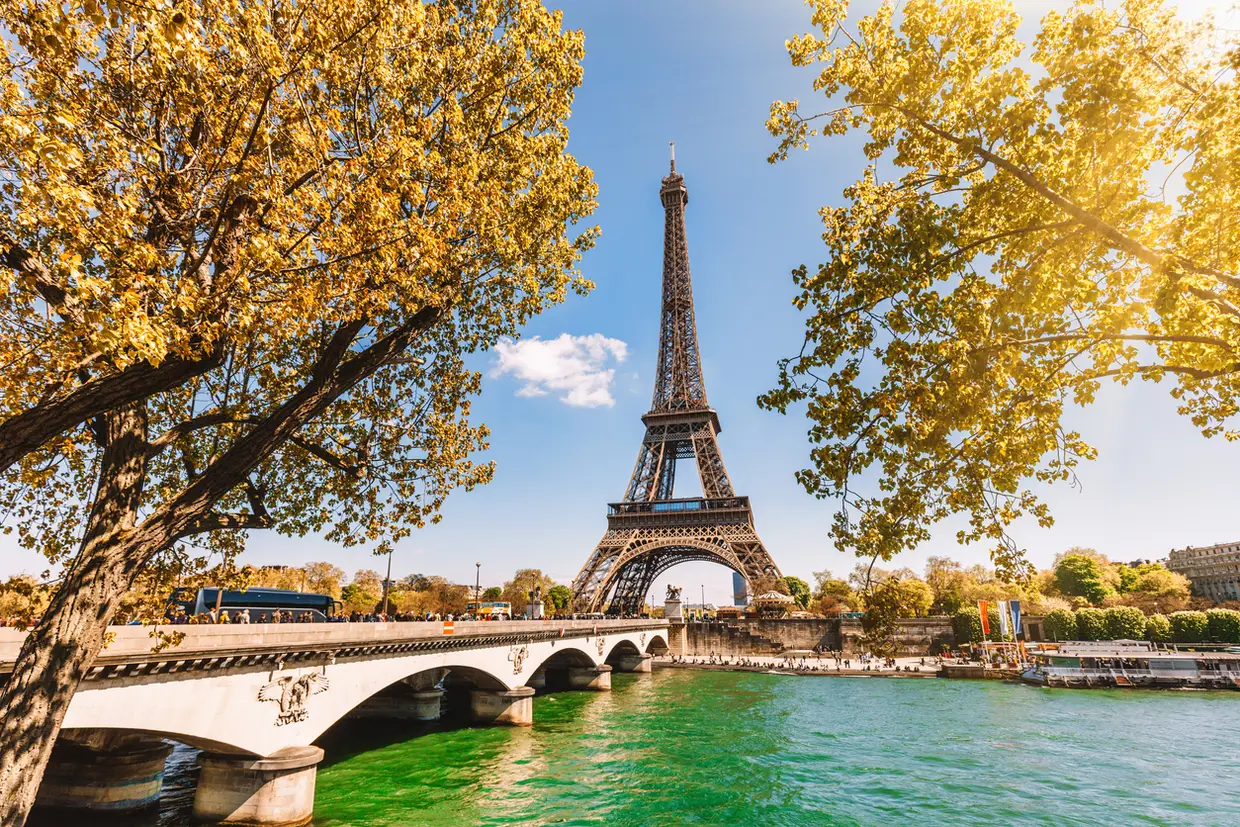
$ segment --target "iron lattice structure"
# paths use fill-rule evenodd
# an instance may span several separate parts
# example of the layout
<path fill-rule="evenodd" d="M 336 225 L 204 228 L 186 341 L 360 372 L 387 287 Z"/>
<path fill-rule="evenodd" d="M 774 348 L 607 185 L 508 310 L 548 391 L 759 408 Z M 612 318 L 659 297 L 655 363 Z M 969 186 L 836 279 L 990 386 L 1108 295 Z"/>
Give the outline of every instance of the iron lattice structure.
<path fill-rule="evenodd" d="M 674 565 L 696 559 L 722 563 L 745 577 L 751 590 L 782 577 L 755 530 L 749 499 L 735 494 L 718 445 L 719 417 L 708 403 L 698 346 L 685 227 L 685 208 L 689 200 L 683 177 L 676 172 L 673 156 L 670 174 L 662 180 L 660 195 L 665 211 L 663 283 L 659 351 L 651 410 L 641 418 L 647 429 L 623 502 L 608 505 L 608 530 L 573 583 L 574 601 L 578 610 L 628 614 L 638 613 L 657 576 Z M 676 460 L 694 458 L 704 497 L 674 499 Z"/>

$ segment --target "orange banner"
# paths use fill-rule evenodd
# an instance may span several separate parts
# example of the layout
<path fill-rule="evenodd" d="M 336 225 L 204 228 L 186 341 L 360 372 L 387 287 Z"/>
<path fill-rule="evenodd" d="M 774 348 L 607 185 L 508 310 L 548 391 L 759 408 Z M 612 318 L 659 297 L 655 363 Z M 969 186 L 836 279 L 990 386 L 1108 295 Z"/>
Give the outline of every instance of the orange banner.
<path fill-rule="evenodd" d="M 988 617 L 989 603 L 988 601 L 980 601 L 978 602 L 983 637 L 988 637 L 990 633 L 989 621 Z"/>

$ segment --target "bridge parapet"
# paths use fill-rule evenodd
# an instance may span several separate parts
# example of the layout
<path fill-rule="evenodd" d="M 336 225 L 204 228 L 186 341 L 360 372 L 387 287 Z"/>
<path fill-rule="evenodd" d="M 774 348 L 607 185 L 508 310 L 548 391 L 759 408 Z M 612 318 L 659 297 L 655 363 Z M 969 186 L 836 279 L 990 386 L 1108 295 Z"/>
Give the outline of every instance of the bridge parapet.
<path fill-rule="evenodd" d="M 334 653 L 338 656 L 379 652 L 392 647 L 413 646 L 406 651 L 427 651 L 502 645 L 517 641 L 530 642 L 586 634 L 614 634 L 628 631 L 663 628 L 668 624 L 662 620 L 545 620 L 493 622 L 489 621 L 354 623 L 170 625 L 112 627 L 113 641 L 102 650 L 87 681 L 109 666 L 217 658 L 245 658 L 252 666 L 263 656 Z M 10 672 L 27 633 L 4 627 L 0 631 L 0 674 Z M 185 634 L 179 644 L 155 652 L 155 631 Z"/>

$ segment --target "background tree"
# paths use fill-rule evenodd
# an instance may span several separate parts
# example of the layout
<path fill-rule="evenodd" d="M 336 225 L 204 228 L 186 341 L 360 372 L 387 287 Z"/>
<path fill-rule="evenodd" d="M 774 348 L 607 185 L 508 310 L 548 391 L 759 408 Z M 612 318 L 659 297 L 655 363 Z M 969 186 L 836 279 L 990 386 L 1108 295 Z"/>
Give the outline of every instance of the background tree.
<path fill-rule="evenodd" d="M 490 602 L 499 601 L 501 598 L 504 590 L 498 586 L 487 587 L 482 594 L 482 600 Z"/>
<path fill-rule="evenodd" d="M 553 586 L 547 591 L 546 596 L 549 605 L 556 614 L 564 611 L 569 607 L 572 597 L 571 589 L 566 586 L 557 584 Z"/>
<path fill-rule="evenodd" d="M 925 572 L 925 581 L 933 592 L 934 600 L 932 608 L 935 614 L 953 615 L 970 602 L 969 591 L 973 583 L 960 564 L 946 557 L 929 556 L 927 560 Z"/>
<path fill-rule="evenodd" d="M 328 562 L 319 561 L 308 563 L 301 567 L 305 577 L 304 589 L 312 593 L 329 595 L 334 598 L 340 598 L 342 583 L 346 575 L 343 569 Z"/>
<path fill-rule="evenodd" d="M 41 615 L 50 599 L 52 589 L 29 574 L 19 574 L 10 577 L 0 585 L 0 619 L 5 625 L 25 628 Z"/>
<path fill-rule="evenodd" d="M 192 1 L 173 9 L 106 2 L 56 8 L 15 0 L 0 7 L 6 35 L 0 46 L 0 356 L 0 506 L 24 546 L 41 550 L 65 574 L 0 695 L 0 823 L 24 821 L 67 705 L 128 588 L 151 564 L 193 574 L 211 553 L 232 559 L 252 529 L 321 533 L 332 542 L 372 545 L 380 553 L 437 514 L 447 493 L 488 481 L 493 469 L 470 458 L 486 445 L 487 430 L 469 422 L 469 400 L 481 380 L 463 361 L 573 290 L 588 287 L 573 268 L 594 234 L 571 226 L 594 208 L 591 174 L 566 153 L 568 115 L 581 72 L 583 39 L 535 0 L 387 4 L 356 0 L 287 9 L 248 0 L 226 6 Z"/>
<path fill-rule="evenodd" d="M 788 593 L 794 600 L 798 608 L 803 610 L 808 608 L 812 594 L 809 585 L 803 579 L 793 576 L 784 576 L 783 581 Z"/>
<path fill-rule="evenodd" d="M 1062 423 L 1065 406 L 1091 404 L 1103 383 L 1166 382 L 1184 414 L 1207 436 L 1239 437 L 1233 418 L 1240 402 L 1240 225 L 1235 224 L 1238 80 L 1232 69 L 1240 55 L 1234 37 L 1177 21 L 1174 6 L 1153 0 L 1081 3 L 1046 14 L 1031 47 L 1016 39 L 1020 19 L 1009 3 L 930 0 L 883 5 L 862 20 L 849 20 L 847 0 L 810 0 L 817 32 L 787 41 L 794 66 L 815 66 L 823 106 L 804 111 L 797 101 L 773 103 L 768 128 L 780 141 L 773 163 L 818 135 L 864 131 L 869 168 L 844 193 L 845 205 L 823 209 L 825 264 L 795 270 L 796 306 L 808 313 L 804 344 L 797 356 L 781 361 L 778 386 L 759 401 L 778 412 L 808 401 L 813 463 L 797 477 L 810 493 L 842 501 L 832 532 L 840 548 L 885 560 L 930 538 L 930 527 L 955 513 L 968 517 L 959 542 L 989 541 L 996 564 L 1007 580 L 1028 575 L 1029 565 L 1007 530 L 1024 515 L 1047 527 L 1053 518 L 1031 483 L 1074 483 L 1080 461 L 1095 457 L 1094 447 Z M 875 495 L 856 482 L 870 471 Z"/>
<path fill-rule="evenodd" d="M 556 583 L 539 569 L 520 569 L 515 572 L 513 579 L 505 583 L 502 595 L 502 600 L 511 604 L 514 615 L 518 615 L 525 612 L 528 602 L 528 592 L 536 587 L 541 588 L 544 600 Z"/>
<path fill-rule="evenodd" d="M 1070 596 L 1081 596 L 1093 603 L 1100 603 L 1115 592 L 1104 577 L 1104 562 L 1100 562 L 1097 558 L 1074 553 L 1066 553 L 1058 558 L 1054 568 L 1056 585 L 1062 594 Z"/>
<path fill-rule="evenodd" d="M 859 608 L 859 602 L 852 588 L 846 580 L 837 579 L 828 571 L 814 572 L 815 582 L 814 597 L 817 601 L 817 611 L 821 616 L 832 617 L 843 611 L 851 611 Z"/>

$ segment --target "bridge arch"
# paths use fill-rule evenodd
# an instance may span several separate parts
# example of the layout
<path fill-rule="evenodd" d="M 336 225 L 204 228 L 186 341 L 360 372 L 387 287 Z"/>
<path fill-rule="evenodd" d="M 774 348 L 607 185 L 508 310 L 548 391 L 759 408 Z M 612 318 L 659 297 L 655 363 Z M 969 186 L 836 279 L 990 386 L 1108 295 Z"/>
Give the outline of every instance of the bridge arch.
<path fill-rule="evenodd" d="M 601 660 L 583 647 L 571 646 L 558 646 L 551 654 L 540 661 L 534 668 L 531 673 L 544 672 L 548 669 L 561 669 L 596 666 Z"/>
<path fill-rule="evenodd" d="M 669 646 L 666 638 L 663 634 L 652 634 L 645 649 L 646 653 L 657 656 L 662 655 L 668 652 Z"/>
<path fill-rule="evenodd" d="M 608 663 L 613 663 L 622 658 L 639 656 L 643 653 L 636 643 L 630 640 L 622 638 L 612 645 L 606 656 L 605 661 Z"/>

